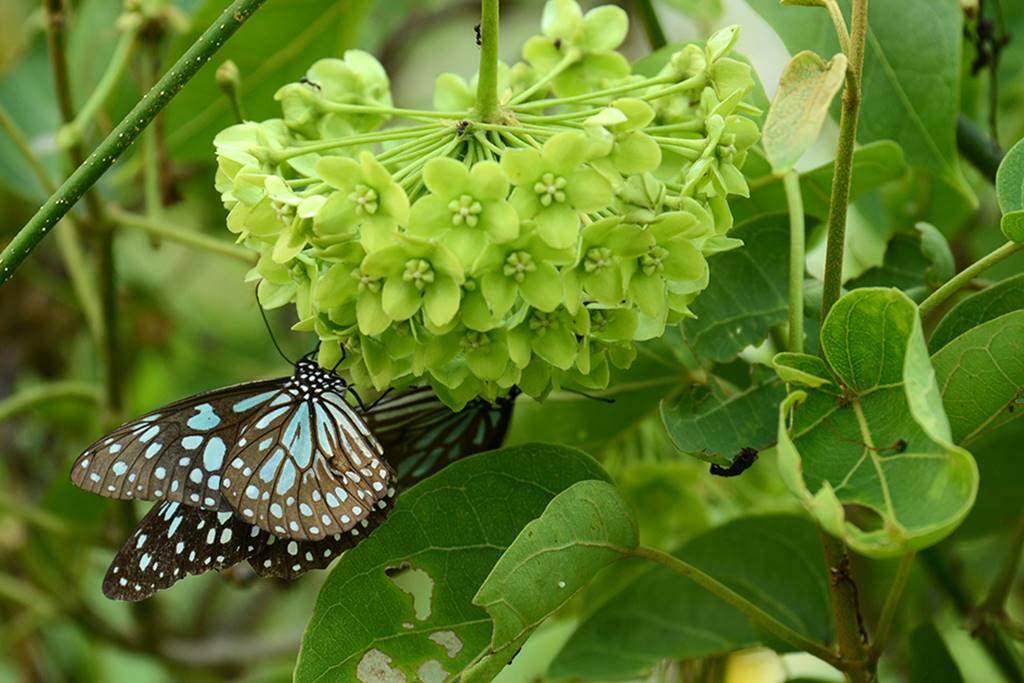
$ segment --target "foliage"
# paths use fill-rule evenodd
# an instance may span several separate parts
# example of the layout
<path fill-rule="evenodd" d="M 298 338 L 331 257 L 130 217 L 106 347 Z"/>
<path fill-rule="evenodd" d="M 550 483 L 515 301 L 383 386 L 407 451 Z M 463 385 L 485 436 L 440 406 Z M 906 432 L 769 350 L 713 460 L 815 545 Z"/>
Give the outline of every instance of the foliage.
<path fill-rule="evenodd" d="M 916 0 L 642 0 L 605 6 L 573 0 L 265 3 L 241 0 L 246 13 L 220 23 L 221 0 L 7 1 L 0 13 L 0 289 L 0 681 L 438 681 L 775 680 L 782 669 L 790 681 L 1024 681 L 1019 566 L 1024 530 L 1019 504 L 1024 401 L 1024 11 L 1019 3 Z M 285 373 L 259 317 L 264 313 L 287 357 L 318 351 L 369 402 L 385 391 L 428 384 L 447 405 L 512 418 L 502 448 L 458 459 L 473 421 L 451 420 L 427 435 L 434 474 L 400 492 L 389 516 L 328 568 L 289 583 L 256 578 L 241 566 L 193 577 L 132 608 L 101 597 L 103 571 L 145 507 L 78 492 L 66 477 L 74 455 L 121 421 L 201 390 Z M 779 41 L 791 57 L 775 64 Z"/>

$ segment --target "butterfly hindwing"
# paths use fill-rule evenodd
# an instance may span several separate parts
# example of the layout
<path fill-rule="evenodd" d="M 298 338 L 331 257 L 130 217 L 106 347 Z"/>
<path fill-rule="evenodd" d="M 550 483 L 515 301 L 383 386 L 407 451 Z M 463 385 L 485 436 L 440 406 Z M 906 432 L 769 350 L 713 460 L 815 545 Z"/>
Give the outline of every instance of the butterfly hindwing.
<path fill-rule="evenodd" d="M 103 592 L 108 598 L 135 601 L 148 598 L 158 591 L 169 587 L 186 576 L 225 569 L 247 559 L 259 576 L 293 579 L 311 570 L 324 568 L 346 550 L 356 545 L 384 520 L 389 509 L 390 498 L 378 502 L 366 518 L 347 532 L 332 535 L 318 541 L 299 541 L 278 537 L 242 520 L 233 510 L 206 510 L 172 502 L 157 503 L 138 524 L 109 567 L 103 583 Z"/>
<path fill-rule="evenodd" d="M 241 425 L 268 402 L 281 395 L 284 379 L 241 384 L 187 398 L 128 422 L 87 448 L 77 459 L 72 468 L 71 479 L 75 485 L 87 491 L 111 498 L 173 501 L 215 510 L 221 507 L 221 467 L 228 452 L 236 442 Z"/>
<path fill-rule="evenodd" d="M 439 399 L 429 387 L 421 387 L 387 396 L 379 401 L 364 415 L 367 424 L 383 445 L 386 458 L 396 470 L 396 477 L 402 488 L 407 488 L 432 475 L 454 460 L 501 446 L 510 423 L 515 397 L 502 398 L 493 404 L 481 399 L 473 400 L 458 412 L 454 412 Z"/>

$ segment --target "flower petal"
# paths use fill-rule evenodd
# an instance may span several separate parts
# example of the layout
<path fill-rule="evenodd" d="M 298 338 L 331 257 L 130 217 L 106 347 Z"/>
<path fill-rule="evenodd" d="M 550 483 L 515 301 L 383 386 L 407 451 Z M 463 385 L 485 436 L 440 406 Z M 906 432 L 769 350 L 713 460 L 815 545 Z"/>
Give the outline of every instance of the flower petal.
<path fill-rule="evenodd" d="M 440 326 L 447 324 L 452 320 L 459 309 L 461 290 L 455 280 L 448 276 L 439 275 L 435 282 L 425 290 L 423 301 L 424 310 L 429 320 L 434 324 Z"/>
<path fill-rule="evenodd" d="M 392 276 L 385 282 L 382 293 L 382 306 L 385 313 L 393 320 L 405 320 L 413 316 L 420 307 L 423 293 L 414 286 L 406 282 L 399 276 Z"/>
<path fill-rule="evenodd" d="M 564 298 L 562 282 L 558 272 L 553 266 L 547 263 L 539 263 L 537 270 L 528 274 L 519 286 L 520 291 L 525 301 L 535 308 L 547 312 L 555 310 Z"/>

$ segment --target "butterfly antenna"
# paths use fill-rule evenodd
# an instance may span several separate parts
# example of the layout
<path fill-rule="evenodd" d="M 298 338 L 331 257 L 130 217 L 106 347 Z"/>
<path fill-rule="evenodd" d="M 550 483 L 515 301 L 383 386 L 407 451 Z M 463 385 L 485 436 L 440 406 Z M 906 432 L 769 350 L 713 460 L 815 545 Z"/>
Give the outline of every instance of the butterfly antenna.
<path fill-rule="evenodd" d="M 283 351 L 277 341 L 270 324 L 265 310 L 259 302 L 258 291 L 258 286 L 257 284 L 256 295 L 256 300 L 257 306 L 269 335 L 275 348 L 281 357 L 294 367 L 295 362 L 290 359 Z"/>
<path fill-rule="evenodd" d="M 562 390 L 571 393 L 576 394 L 588 399 L 597 401 L 608 404 L 614 404 L 616 399 L 601 396 L 597 396 L 575 389 L 562 387 Z"/>

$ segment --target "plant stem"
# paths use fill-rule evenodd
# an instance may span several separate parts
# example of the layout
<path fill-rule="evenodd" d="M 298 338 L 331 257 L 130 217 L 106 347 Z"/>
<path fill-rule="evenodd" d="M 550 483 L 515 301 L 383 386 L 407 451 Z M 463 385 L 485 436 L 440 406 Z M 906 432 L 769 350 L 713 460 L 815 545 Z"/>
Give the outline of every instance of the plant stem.
<path fill-rule="evenodd" d="M 962 288 L 968 285 L 977 275 L 1024 248 L 1024 243 L 1008 242 L 969 266 L 948 281 L 924 300 L 918 307 L 922 318 L 926 316 Z"/>
<path fill-rule="evenodd" d="M 143 134 L 143 169 L 144 203 L 146 214 L 158 218 L 163 208 L 160 187 L 159 132 L 159 122 L 153 125 L 147 127 Z M 151 88 L 158 78 L 158 58 L 154 45 L 149 47 L 144 56 L 143 63 L 145 89 Z"/>
<path fill-rule="evenodd" d="M 28 164 L 33 174 L 45 192 L 52 193 L 56 187 L 50 177 L 48 173 L 32 149 L 28 141 L 4 107 L 0 104 L 0 127 L 9 137 Z"/>
<path fill-rule="evenodd" d="M 100 109 L 109 98 L 115 86 L 121 79 L 129 64 L 136 42 L 138 28 L 132 28 L 121 34 L 106 70 L 87 100 L 73 120 L 65 124 L 58 135 L 58 142 L 64 146 L 79 144 L 89 124 L 94 120 Z"/>
<path fill-rule="evenodd" d="M 835 0 L 825 0 L 825 7 L 830 14 L 841 50 L 844 54 L 849 55 L 850 51 L 850 35 L 841 9 Z"/>
<path fill-rule="evenodd" d="M 52 228 L 97 181 L 154 118 L 225 42 L 266 0 L 235 0 L 224 12 L 180 58 L 175 64 L 112 131 L 90 156 L 43 205 L 0 254 L 0 286 L 11 278 L 18 267 Z"/>
<path fill-rule="evenodd" d="M 255 264 L 257 257 L 255 253 L 243 247 L 218 239 L 212 238 L 197 232 L 185 231 L 152 217 L 127 212 L 116 206 L 111 206 L 110 211 L 110 216 L 113 222 L 122 227 L 137 229 L 154 236 L 212 253 L 228 256 L 251 265 Z"/>
<path fill-rule="evenodd" d="M 701 587 L 733 606 L 753 622 L 779 638 L 799 649 L 809 653 L 838 668 L 843 668 L 847 665 L 828 647 L 811 639 L 783 624 L 767 613 L 761 608 L 716 579 L 690 564 L 674 556 L 654 548 L 642 546 L 627 552 L 630 555 L 648 560 L 662 565 L 674 572 L 693 581 Z"/>
<path fill-rule="evenodd" d="M 663 47 L 667 44 L 667 40 L 659 18 L 651 0 L 634 0 L 634 7 L 640 17 L 651 50 L 655 51 Z"/>
<path fill-rule="evenodd" d="M 481 49 L 477 90 L 477 113 L 481 121 L 495 121 L 500 119 L 500 108 L 498 100 L 497 79 L 499 39 L 499 0 L 481 0 Z"/>
<path fill-rule="evenodd" d="M 839 298 L 841 289 L 847 215 L 852 177 L 852 165 L 861 101 L 861 86 L 865 44 L 868 25 L 868 0 L 853 0 L 852 17 L 852 32 L 848 57 L 848 75 L 843 95 L 840 122 L 840 130 L 829 210 L 822 312 L 823 321 L 830 309 Z"/>
<path fill-rule="evenodd" d="M 26 388 L 0 401 L 0 420 L 4 420 L 46 402 L 61 400 L 75 400 L 91 402 L 98 402 L 101 394 L 95 385 L 77 381 L 60 381 Z"/>
<path fill-rule="evenodd" d="M 886 598 L 872 642 L 870 649 L 870 655 L 872 659 L 876 659 L 880 656 L 888 637 L 898 607 L 914 562 L 915 553 L 911 552 L 902 557 Z"/>
<path fill-rule="evenodd" d="M 790 170 L 783 177 L 790 220 L 790 258 L 789 281 L 789 335 L 787 348 L 790 352 L 802 353 L 804 349 L 804 310 L 803 287 L 805 268 L 805 219 L 799 175 L 795 170 Z"/>
<path fill-rule="evenodd" d="M 99 228 L 96 252 L 96 267 L 99 280 L 99 294 L 102 328 L 106 331 L 101 349 L 105 374 L 105 411 L 104 419 L 108 427 L 112 428 L 118 425 L 122 406 L 121 367 L 121 357 L 119 351 L 116 274 L 116 267 L 114 247 L 114 232 L 111 226 L 105 222 Z"/>
<path fill-rule="evenodd" d="M 836 628 L 836 635 L 841 659 L 850 663 L 860 663 L 857 667 L 844 669 L 853 683 L 866 683 L 872 680 L 872 675 L 867 666 L 866 636 L 863 630 L 857 586 L 851 573 L 849 558 L 846 547 L 842 542 L 821 530 L 821 536 L 828 576 L 831 600 Z"/>
<path fill-rule="evenodd" d="M 997 171 L 1005 154 L 996 141 L 989 137 L 976 125 L 964 115 L 960 114 L 957 121 L 957 146 L 960 153 L 979 171 L 990 181 L 994 183 Z"/>

